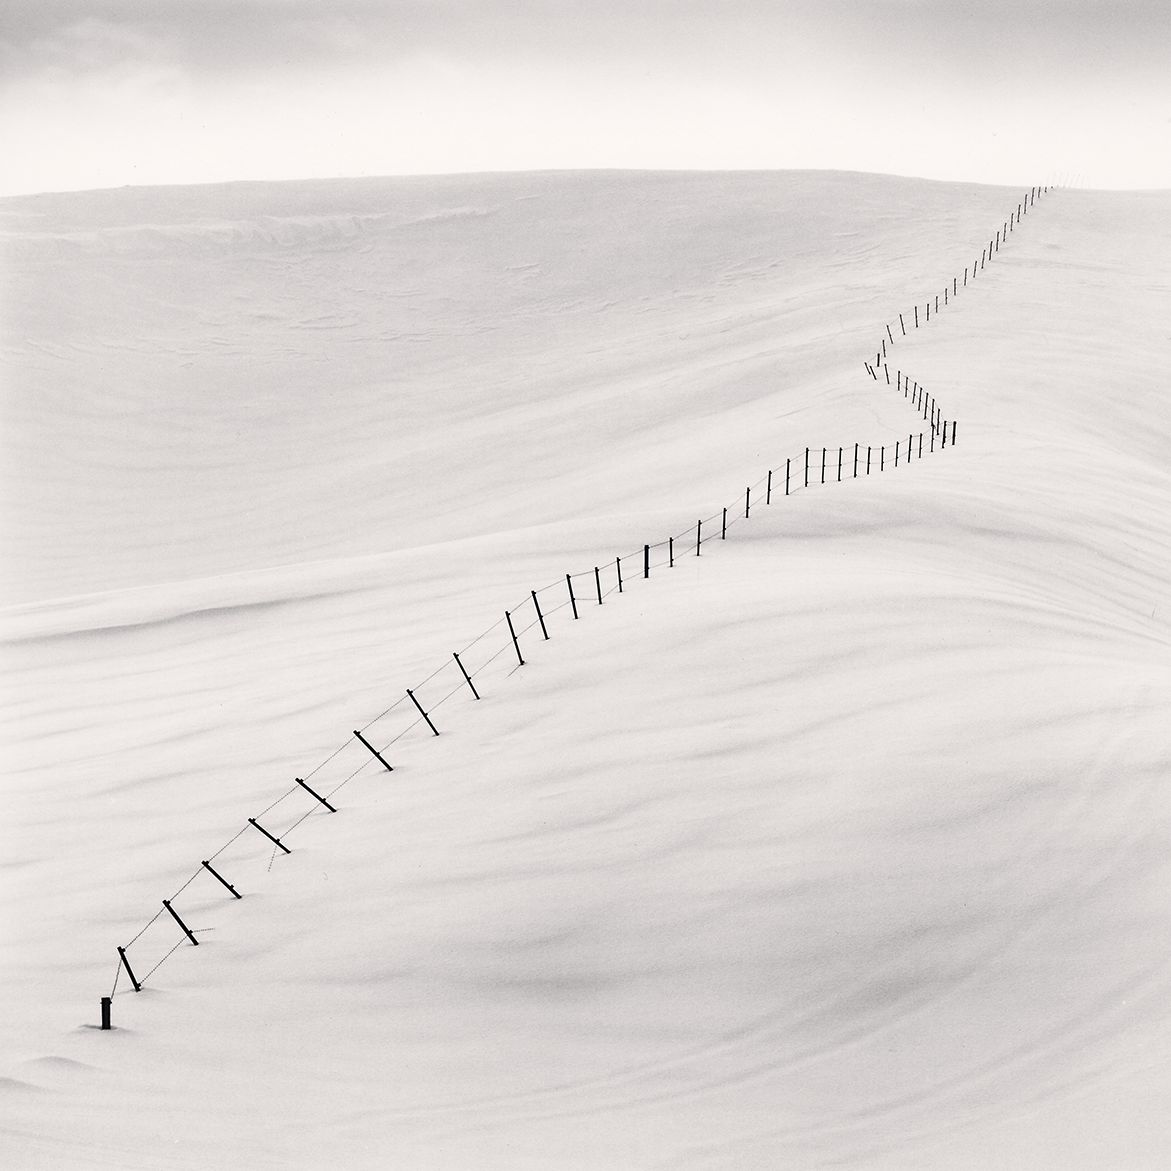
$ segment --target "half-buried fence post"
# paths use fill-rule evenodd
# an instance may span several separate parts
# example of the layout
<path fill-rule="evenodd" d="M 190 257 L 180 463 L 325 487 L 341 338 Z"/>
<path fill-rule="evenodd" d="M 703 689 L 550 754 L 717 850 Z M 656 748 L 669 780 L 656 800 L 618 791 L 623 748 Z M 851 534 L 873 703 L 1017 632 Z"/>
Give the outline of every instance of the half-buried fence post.
<path fill-rule="evenodd" d="M 393 771 L 393 767 L 389 764 L 365 737 L 359 731 L 354 730 L 354 734 L 359 740 L 384 766 L 389 771 Z M 257 826 L 258 829 L 262 828 Z"/>
<path fill-rule="evenodd" d="M 194 946 L 198 946 L 199 942 L 191 931 L 173 908 L 171 904 L 167 899 L 162 900 L 164 906 L 187 936 Z"/>
<path fill-rule="evenodd" d="M 412 690 L 407 688 L 407 694 L 422 717 L 424 719 L 435 736 L 440 735 L 428 714 L 423 708 L 414 694 Z"/>
<path fill-rule="evenodd" d="M 308 785 L 301 780 L 300 776 L 294 776 L 293 780 L 312 797 L 316 797 L 331 813 L 337 813 L 337 810 L 315 789 L 310 789 Z M 212 874 L 219 878 L 211 867 L 207 867 L 207 862 L 203 863 L 208 870 L 212 870 Z M 234 889 L 227 883 L 223 883 L 230 890 Z M 224 879 L 220 878 L 220 882 L 224 882 Z M 241 897 L 237 894 L 237 898 Z"/>
<path fill-rule="evenodd" d="M 208 860 L 203 860 L 201 864 L 211 875 L 233 894 L 236 899 L 241 899 L 242 897 L 236 889 L 213 868 Z M 323 804 L 325 804 L 332 811 L 336 812 L 330 804 L 307 787 L 304 782 L 299 780 L 296 782 L 306 789 Z"/>
<path fill-rule="evenodd" d="M 118 945 L 117 949 L 124 967 L 135 991 L 137 992 L 141 990 L 141 985 L 134 974 L 128 959 L 124 948 Z"/>
<path fill-rule="evenodd" d="M 549 640 L 547 629 L 535 590 L 532 590 L 531 594 L 535 609 L 545 640 Z"/>
<path fill-rule="evenodd" d="M 287 854 L 291 853 L 290 849 L 283 844 L 280 839 L 276 837 L 259 824 L 254 818 L 248 818 L 249 823 L 282 850 Z"/>
<path fill-rule="evenodd" d="M 475 699 L 479 701 L 480 697 L 470 676 L 459 658 L 458 653 L 453 652 L 453 656 L 465 680 L 472 691 Z M 574 617 L 577 618 L 576 605 L 573 603 Z M 573 602 L 572 591 L 572 586 L 570 582 L 570 590 L 571 602 Z M 567 574 L 567 583 L 570 577 Z"/>
<path fill-rule="evenodd" d="M 524 665 L 524 661 L 521 652 L 518 639 L 512 622 L 510 613 L 505 611 L 506 620 L 517 656 L 519 665 Z"/>

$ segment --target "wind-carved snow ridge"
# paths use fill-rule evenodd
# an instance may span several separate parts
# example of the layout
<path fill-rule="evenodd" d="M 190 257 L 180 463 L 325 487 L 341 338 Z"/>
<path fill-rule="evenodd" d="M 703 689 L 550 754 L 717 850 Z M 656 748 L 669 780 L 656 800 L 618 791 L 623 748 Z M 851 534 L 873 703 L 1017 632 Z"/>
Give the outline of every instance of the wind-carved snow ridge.
<path fill-rule="evenodd" d="M 270 870 L 279 853 L 291 852 L 286 840 L 310 817 L 335 813 L 334 798 L 351 781 L 368 769 L 394 770 L 392 747 L 417 728 L 432 737 L 443 732 L 435 713 L 457 695 L 481 699 L 475 682 L 503 658 L 515 670 L 525 665 L 525 647 L 534 638 L 550 640 L 550 619 L 581 620 L 587 610 L 687 556 L 701 556 L 706 545 L 726 539 L 731 528 L 750 517 L 753 509 L 817 485 L 878 474 L 956 443 L 956 420 L 947 420 L 935 398 L 900 366 L 891 371 L 892 349 L 957 301 L 960 290 L 975 282 L 1047 187 L 1033 187 L 974 260 L 938 294 L 898 317 L 898 335 L 890 323 L 865 369 L 875 382 L 880 368 L 886 383 L 921 416 L 927 427 L 909 433 L 906 444 L 808 448 L 783 460 L 746 488 L 742 497 L 665 539 L 646 543 L 604 564 L 577 570 L 526 594 L 501 613 L 501 617 L 384 710 L 365 723 L 330 754 L 242 824 L 238 832 L 204 860 L 130 941 L 121 947 L 110 997 L 116 994 L 124 970 L 133 989 L 139 991 L 167 959 L 184 944 L 198 945 L 199 928 L 188 923 L 177 900 L 199 879 L 228 898 L 242 898 L 236 879 L 239 866 L 255 862 L 257 844 L 263 843 Z M 476 214 L 471 208 L 442 214 Z"/>

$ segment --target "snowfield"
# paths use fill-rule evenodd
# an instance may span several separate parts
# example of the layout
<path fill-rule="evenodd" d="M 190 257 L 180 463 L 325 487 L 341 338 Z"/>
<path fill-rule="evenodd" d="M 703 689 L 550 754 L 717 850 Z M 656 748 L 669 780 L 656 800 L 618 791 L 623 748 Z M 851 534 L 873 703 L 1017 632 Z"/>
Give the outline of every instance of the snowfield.
<path fill-rule="evenodd" d="M 1020 203 L 1024 191 L 853 174 L 565 172 L 120 190 L 2 199 L 3 814 L 0 818 L 0 1161 L 6 1169 L 330 1168 L 435 1171 L 762 1168 L 1143 1170 L 1166 1167 L 1171 1144 L 1171 400 L 1171 194 L 1049 190 L 964 288 L 963 273 Z M 946 449 L 874 361 L 889 324 L 888 366 L 928 389 L 959 433 Z M 883 451 L 883 471 L 852 476 L 853 444 Z M 350 734 L 356 728 L 386 755 L 390 773 Z M 117 974 L 111 1032 L 96 1026 Z M 199 864 L 206 858 L 244 897 L 238 901 Z M 453 651 L 475 672 L 478 701 L 458 673 Z M 195 948 L 161 904 L 166 897 L 199 941 Z M 907 436 L 923 432 L 924 456 L 906 461 Z M 250 816 L 287 844 L 287 856 L 247 823 Z M 123 945 L 143 991 L 118 967 Z"/>

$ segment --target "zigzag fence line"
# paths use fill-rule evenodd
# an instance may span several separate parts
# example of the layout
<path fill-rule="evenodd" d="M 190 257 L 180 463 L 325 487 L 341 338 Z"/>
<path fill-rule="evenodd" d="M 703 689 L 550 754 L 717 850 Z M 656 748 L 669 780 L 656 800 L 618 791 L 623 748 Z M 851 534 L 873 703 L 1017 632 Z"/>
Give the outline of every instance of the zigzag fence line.
<path fill-rule="evenodd" d="M 434 713 L 458 695 L 470 693 L 472 703 L 482 697 L 476 685 L 503 656 L 511 671 L 525 665 L 522 641 L 538 628 L 543 641 L 551 639 L 548 620 L 568 609 L 576 621 L 590 608 L 687 556 L 701 556 L 704 545 L 727 538 L 729 529 L 750 518 L 753 507 L 770 507 L 776 501 L 812 487 L 896 469 L 956 443 L 956 421 L 946 419 L 932 396 L 898 367 L 891 382 L 887 343 L 897 344 L 891 324 L 884 326 L 885 334 L 866 370 L 876 382 L 881 368 L 886 381 L 921 415 L 927 427 L 891 445 L 808 449 L 772 468 L 745 489 L 743 498 L 682 531 L 599 566 L 587 567 L 529 592 L 482 633 L 341 743 L 332 753 L 279 794 L 193 871 L 128 943 L 117 947 L 118 963 L 110 994 L 101 998 L 102 1029 L 111 1028 L 110 1011 L 123 972 L 136 993 L 183 944 L 198 946 L 199 927 L 192 928 L 173 904 L 201 878 L 208 895 L 219 891 L 237 900 L 243 897 L 232 880 L 242 868 L 267 858 L 270 870 L 278 852 L 291 853 L 286 841 L 310 816 L 337 813 L 333 800 L 346 785 L 371 767 L 394 771 L 387 755 L 392 747 L 417 728 L 432 736 L 440 735 Z M 1033 187 L 971 267 L 972 282 L 992 258 L 1046 187 Z M 969 268 L 942 291 L 946 308 L 969 282 Z M 921 328 L 917 304 L 912 311 L 911 330 Z M 904 315 L 899 313 L 900 339 L 909 336 Z M 923 327 L 931 320 L 932 300 L 926 301 Z M 940 313 L 939 297 L 934 295 L 935 315 Z"/>

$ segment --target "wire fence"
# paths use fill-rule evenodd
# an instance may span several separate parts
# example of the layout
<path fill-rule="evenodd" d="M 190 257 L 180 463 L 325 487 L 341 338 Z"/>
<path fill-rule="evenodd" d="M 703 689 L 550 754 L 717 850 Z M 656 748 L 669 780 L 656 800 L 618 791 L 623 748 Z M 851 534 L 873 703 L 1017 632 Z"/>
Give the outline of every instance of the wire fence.
<path fill-rule="evenodd" d="M 525 664 L 524 647 L 532 637 L 549 640 L 550 620 L 577 621 L 588 611 L 686 557 L 698 557 L 713 542 L 726 540 L 730 531 L 750 519 L 753 509 L 768 508 L 793 495 L 827 484 L 876 475 L 904 467 L 955 444 L 957 428 L 928 391 L 898 367 L 892 380 L 887 350 L 897 344 L 892 322 L 887 325 L 873 362 L 863 362 L 872 379 L 883 378 L 923 420 L 925 427 L 889 444 L 808 448 L 786 458 L 744 489 L 742 497 L 676 533 L 634 549 L 609 561 L 568 573 L 520 597 L 490 625 L 389 706 L 355 730 L 327 756 L 296 779 L 199 864 L 128 943 L 117 947 L 118 963 L 109 997 L 103 997 L 103 1028 L 109 1028 L 109 1006 L 124 973 L 130 988 L 137 992 L 183 944 L 198 946 L 201 929 L 187 922 L 222 897 L 243 898 L 234 881 L 262 867 L 269 871 L 279 855 L 292 852 L 287 840 L 310 818 L 336 813 L 335 798 L 351 782 L 369 770 L 393 771 L 393 747 L 410 734 L 437 736 L 436 714 L 459 696 L 471 703 L 482 697 L 476 683 L 504 677 Z M 1046 187 L 1035 187 L 1027 194 L 974 263 L 942 290 L 924 303 L 923 326 L 958 299 L 960 289 L 975 281 Z M 912 309 L 910 330 L 921 328 L 918 304 Z M 898 341 L 908 336 L 908 323 L 900 312 Z M 185 895 L 181 914 L 174 904 Z"/>

